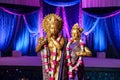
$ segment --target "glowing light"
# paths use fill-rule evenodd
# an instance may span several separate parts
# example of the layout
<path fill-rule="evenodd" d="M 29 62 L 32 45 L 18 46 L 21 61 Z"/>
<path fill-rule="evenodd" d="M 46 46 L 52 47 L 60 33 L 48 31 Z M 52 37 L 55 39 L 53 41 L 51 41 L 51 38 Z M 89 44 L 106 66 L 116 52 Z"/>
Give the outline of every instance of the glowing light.
<path fill-rule="evenodd" d="M 39 13 L 38 24 L 39 28 L 38 26 L 38 32 L 41 34 L 38 36 L 43 36 L 43 29 L 41 28 L 42 24 L 43 16 L 43 4 L 41 0 L 41 7 L 39 11 Z"/>
<path fill-rule="evenodd" d="M 62 11 L 64 23 L 64 28 L 66 32 L 64 33 L 66 33 L 68 38 L 70 38 L 70 36 L 68 28 L 68 24 L 66 16 L 66 13 L 64 8 L 63 6 Z"/>
<path fill-rule="evenodd" d="M 79 23 L 80 27 L 83 27 L 83 12 L 82 7 L 82 3 L 80 3 L 79 6 Z"/>
<path fill-rule="evenodd" d="M 74 5 L 80 2 L 80 0 L 42 0 L 45 2 L 51 5 L 56 6 L 62 6 L 60 7 L 70 6 Z"/>
<path fill-rule="evenodd" d="M 60 7 L 57 7 L 56 10 L 56 14 L 59 15 L 60 13 Z"/>

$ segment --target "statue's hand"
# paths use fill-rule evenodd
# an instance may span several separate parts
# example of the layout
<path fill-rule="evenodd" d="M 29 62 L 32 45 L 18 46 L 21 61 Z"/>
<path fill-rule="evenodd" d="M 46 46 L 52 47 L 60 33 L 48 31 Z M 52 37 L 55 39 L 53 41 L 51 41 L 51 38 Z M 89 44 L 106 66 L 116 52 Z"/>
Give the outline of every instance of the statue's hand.
<path fill-rule="evenodd" d="M 86 53 L 80 50 L 81 51 L 76 52 L 76 55 L 79 56 L 86 56 Z"/>
<path fill-rule="evenodd" d="M 42 37 L 41 36 L 38 40 L 38 44 L 36 48 L 36 52 L 39 52 L 45 43 L 47 43 L 47 42 L 46 38 Z"/>
<path fill-rule="evenodd" d="M 38 41 L 38 45 L 42 45 L 46 43 L 47 42 L 46 38 L 42 37 L 40 37 Z"/>

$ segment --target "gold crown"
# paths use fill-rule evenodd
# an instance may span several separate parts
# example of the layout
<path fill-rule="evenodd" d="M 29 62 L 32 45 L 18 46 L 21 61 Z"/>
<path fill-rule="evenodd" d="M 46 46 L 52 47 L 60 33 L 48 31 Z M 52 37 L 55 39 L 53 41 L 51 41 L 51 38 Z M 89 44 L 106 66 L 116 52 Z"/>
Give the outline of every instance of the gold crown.
<path fill-rule="evenodd" d="M 80 32 L 80 34 L 83 30 L 83 28 L 79 27 L 78 23 L 75 23 L 72 28 L 73 29 L 74 28 L 79 30 Z"/>
<path fill-rule="evenodd" d="M 53 24 L 57 22 L 58 25 L 59 23 L 58 28 L 59 29 L 61 29 L 63 25 L 62 19 L 57 15 L 55 14 L 47 14 L 49 15 L 45 16 L 42 22 L 42 27 L 45 32 L 47 32 L 49 29 L 50 24 Z"/>

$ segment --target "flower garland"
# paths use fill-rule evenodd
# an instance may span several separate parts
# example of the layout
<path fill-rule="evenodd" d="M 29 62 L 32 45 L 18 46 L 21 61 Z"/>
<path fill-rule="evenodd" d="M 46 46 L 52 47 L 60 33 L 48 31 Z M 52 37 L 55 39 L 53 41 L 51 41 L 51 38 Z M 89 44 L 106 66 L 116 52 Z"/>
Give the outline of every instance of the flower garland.
<path fill-rule="evenodd" d="M 54 75 L 54 74 L 56 71 L 57 60 L 56 62 L 57 55 L 56 57 L 57 53 L 57 48 L 55 46 L 52 53 L 51 51 L 51 55 L 53 56 L 51 66 L 50 68 L 49 63 L 50 65 L 49 60 L 49 56 L 47 51 L 47 47 L 48 48 L 46 44 L 44 46 L 44 52 L 43 59 L 45 68 L 45 72 L 49 74 L 50 74 L 50 79 L 48 80 L 55 80 Z M 59 35 L 59 36 L 56 41 L 59 42 L 62 36 L 63 35 Z"/>
<path fill-rule="evenodd" d="M 68 75 L 69 73 L 69 78 L 73 78 L 73 70 L 77 71 L 79 66 L 80 66 L 81 63 L 82 65 L 82 56 L 79 56 L 79 57 L 76 64 L 73 66 L 72 65 L 71 59 L 69 58 L 71 58 L 70 53 L 70 49 L 71 51 L 70 46 L 70 45 L 73 41 L 74 40 L 70 39 L 69 38 L 68 43 L 66 47 L 66 53 L 67 53 L 66 57 L 67 61 L 67 65 L 69 68 Z M 81 39 L 79 45 L 82 51 L 83 53 L 84 51 L 84 44 L 82 40 Z"/>

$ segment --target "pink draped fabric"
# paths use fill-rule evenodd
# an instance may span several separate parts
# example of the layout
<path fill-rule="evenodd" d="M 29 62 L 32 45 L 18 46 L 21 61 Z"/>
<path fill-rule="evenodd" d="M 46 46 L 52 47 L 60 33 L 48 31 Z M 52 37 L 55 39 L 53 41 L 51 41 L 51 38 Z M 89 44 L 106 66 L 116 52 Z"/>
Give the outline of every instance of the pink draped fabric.
<path fill-rule="evenodd" d="M 86 8 L 97 7 L 118 7 L 116 6 L 120 7 L 120 0 L 82 0 L 82 8 Z"/>
<path fill-rule="evenodd" d="M 42 5 L 40 4 L 42 0 L 0 0 L 0 3 L 9 4 L 21 5 L 32 6 L 40 7 Z"/>

